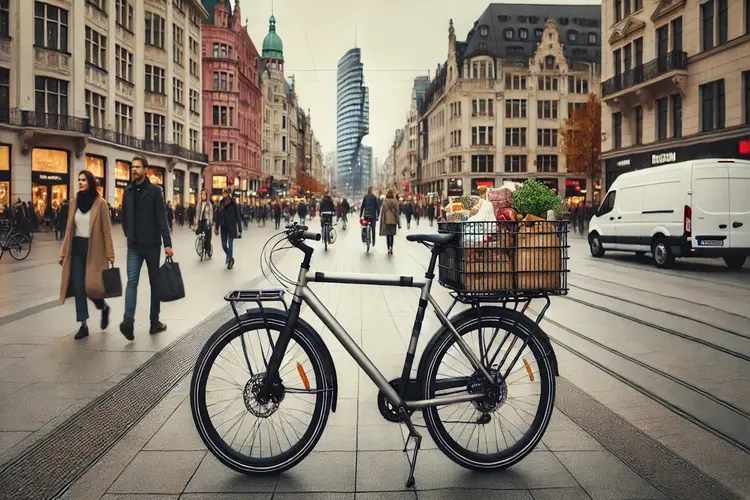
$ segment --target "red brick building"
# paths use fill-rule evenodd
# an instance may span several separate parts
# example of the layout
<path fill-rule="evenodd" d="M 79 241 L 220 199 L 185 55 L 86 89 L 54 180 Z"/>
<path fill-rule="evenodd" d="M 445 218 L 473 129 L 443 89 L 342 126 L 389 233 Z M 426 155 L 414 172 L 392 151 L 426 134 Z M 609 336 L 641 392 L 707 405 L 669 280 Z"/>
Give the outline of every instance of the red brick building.
<path fill-rule="evenodd" d="M 239 0 L 235 0 L 234 9 L 228 0 L 202 0 L 209 16 L 202 26 L 203 78 L 203 127 L 204 149 L 209 157 L 209 165 L 204 174 L 204 186 L 214 198 L 219 196 L 224 187 L 231 186 L 240 193 L 240 198 L 243 202 L 249 200 L 253 192 L 257 192 L 262 178 L 261 149 L 262 98 L 259 75 L 259 55 L 247 31 L 246 26 L 242 26 Z"/>

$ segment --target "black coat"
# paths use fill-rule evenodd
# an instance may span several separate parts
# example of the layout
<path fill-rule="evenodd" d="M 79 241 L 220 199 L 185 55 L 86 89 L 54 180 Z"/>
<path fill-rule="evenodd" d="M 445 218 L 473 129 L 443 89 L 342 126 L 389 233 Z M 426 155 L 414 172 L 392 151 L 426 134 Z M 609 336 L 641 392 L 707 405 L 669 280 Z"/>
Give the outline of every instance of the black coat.
<path fill-rule="evenodd" d="M 371 194 L 367 194 L 363 199 L 362 204 L 360 210 L 360 217 L 372 218 L 377 219 L 379 215 L 380 211 L 380 207 L 379 202 L 376 196 Z"/>
<path fill-rule="evenodd" d="M 332 198 L 329 196 L 324 196 L 320 202 L 320 212 L 331 212 L 335 213 L 336 211 L 335 205 Z"/>
<path fill-rule="evenodd" d="M 217 229 L 221 228 L 224 231 L 228 231 L 231 238 L 237 238 L 242 231 L 242 220 L 238 206 L 232 198 L 227 204 L 222 200 L 219 205 L 219 209 L 216 217 L 215 224 Z"/>
<path fill-rule="evenodd" d="M 146 251 L 160 247 L 163 241 L 164 247 L 171 247 L 172 245 L 167 219 L 165 203 L 162 194 L 161 188 L 151 183 L 147 177 L 141 185 L 140 199 L 136 202 L 135 198 L 138 194 L 133 182 L 129 184 L 124 193 L 121 212 L 122 228 L 127 239 L 128 247 L 134 248 L 139 251 Z"/>

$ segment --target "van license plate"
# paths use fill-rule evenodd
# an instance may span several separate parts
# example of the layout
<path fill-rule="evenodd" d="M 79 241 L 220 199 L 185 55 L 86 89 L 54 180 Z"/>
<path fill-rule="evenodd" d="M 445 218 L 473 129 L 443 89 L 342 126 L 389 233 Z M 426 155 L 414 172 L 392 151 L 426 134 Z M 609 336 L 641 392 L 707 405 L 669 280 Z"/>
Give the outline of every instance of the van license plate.
<path fill-rule="evenodd" d="M 699 246 L 724 246 L 724 241 L 722 240 L 717 240 L 708 239 L 704 240 L 699 240 L 698 242 Z"/>

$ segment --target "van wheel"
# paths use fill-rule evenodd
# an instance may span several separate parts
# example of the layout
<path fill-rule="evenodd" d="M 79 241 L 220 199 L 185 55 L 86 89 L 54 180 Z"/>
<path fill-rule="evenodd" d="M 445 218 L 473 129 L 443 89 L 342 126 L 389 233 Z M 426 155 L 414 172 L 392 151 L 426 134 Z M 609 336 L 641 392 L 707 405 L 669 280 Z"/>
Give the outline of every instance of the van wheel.
<path fill-rule="evenodd" d="M 599 235 L 595 233 L 589 236 L 590 251 L 593 257 L 601 257 L 605 254 L 605 250 L 600 239 Z"/>
<path fill-rule="evenodd" d="M 731 269 L 740 269 L 744 265 L 746 260 L 746 256 L 725 256 L 723 259 L 728 267 Z"/>
<path fill-rule="evenodd" d="M 660 238 L 655 241 L 652 246 L 652 255 L 656 266 L 660 268 L 669 268 L 673 266 L 675 258 L 664 239 Z"/>

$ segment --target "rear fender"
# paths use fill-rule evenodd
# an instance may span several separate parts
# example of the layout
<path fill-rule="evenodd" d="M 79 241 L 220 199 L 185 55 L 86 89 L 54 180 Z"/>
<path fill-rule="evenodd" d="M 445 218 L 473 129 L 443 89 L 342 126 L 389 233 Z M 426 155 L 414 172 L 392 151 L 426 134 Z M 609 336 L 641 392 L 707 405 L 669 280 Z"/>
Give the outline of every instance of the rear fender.
<path fill-rule="evenodd" d="M 319 334 L 304 319 L 300 318 L 297 321 L 297 328 L 304 331 L 308 336 L 321 354 L 322 362 L 327 366 L 328 382 L 332 390 L 332 403 L 331 410 L 335 413 L 337 408 L 338 388 L 337 375 L 336 368 L 329 350 Z M 258 307 L 247 309 L 248 315 L 261 315 L 261 313 L 268 317 L 274 317 L 284 322 L 288 316 L 288 312 L 281 309 L 264 307 L 262 310 Z"/>
<path fill-rule="evenodd" d="M 512 321 L 517 320 L 519 324 L 523 324 L 526 329 L 530 331 L 536 331 L 537 336 L 549 358 L 551 367 L 555 376 L 559 376 L 558 362 L 550 339 L 546 332 L 542 329 L 529 317 L 519 312 L 506 308 L 494 306 L 482 306 L 480 310 L 481 316 L 493 316 L 510 318 Z M 428 353 L 430 353 L 444 334 L 451 334 L 446 326 L 442 326 L 433 336 L 428 343 L 420 360 L 418 371 L 418 376 L 419 380 L 424 380 L 425 371 L 427 367 Z M 451 322 L 456 329 L 460 331 L 461 326 L 466 322 L 476 319 L 478 312 L 474 309 L 467 309 L 451 317 Z"/>

